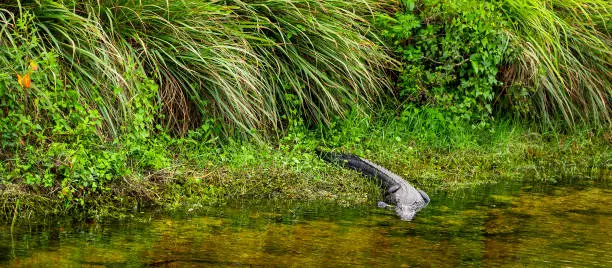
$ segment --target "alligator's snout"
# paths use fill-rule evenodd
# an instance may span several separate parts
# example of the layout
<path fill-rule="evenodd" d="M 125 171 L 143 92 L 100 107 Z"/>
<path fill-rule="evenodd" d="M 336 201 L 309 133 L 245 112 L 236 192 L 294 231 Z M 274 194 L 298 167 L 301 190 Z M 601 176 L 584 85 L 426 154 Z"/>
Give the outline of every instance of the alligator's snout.
<path fill-rule="evenodd" d="M 407 221 L 411 221 L 414 217 L 416 214 L 416 210 L 413 208 L 400 205 L 398 206 L 396 206 L 395 210 L 396 214 L 400 217 L 401 220 Z"/>

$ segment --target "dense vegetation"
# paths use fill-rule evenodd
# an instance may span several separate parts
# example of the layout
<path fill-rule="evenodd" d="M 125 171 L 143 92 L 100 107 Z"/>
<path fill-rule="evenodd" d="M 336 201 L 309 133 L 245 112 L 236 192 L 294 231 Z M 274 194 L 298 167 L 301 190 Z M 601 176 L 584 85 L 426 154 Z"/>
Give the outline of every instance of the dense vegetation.
<path fill-rule="evenodd" d="M 158 204 L 178 206 L 187 202 L 216 201 L 237 196 L 312 198 L 336 198 L 349 203 L 368 199 L 364 193 L 377 194 L 372 185 L 355 179 L 354 174 L 324 165 L 311 152 L 317 145 L 364 154 L 398 171 L 410 166 L 403 174 L 425 187 L 440 187 L 530 175 L 551 181 L 568 176 L 597 177 L 607 175 L 610 168 L 612 77 L 612 43 L 609 1 L 557 0 L 522 0 L 458 1 L 448 0 L 390 1 L 350 0 L 190 1 L 44 1 L 0 2 L 0 183 L 4 215 L 11 213 L 20 200 L 34 200 L 53 208 L 102 209 L 103 205 Z"/>
<path fill-rule="evenodd" d="M 393 15 L 381 14 L 375 19 L 382 27 L 382 34 L 390 40 L 398 55 L 405 63 L 399 77 L 399 93 L 409 101 L 420 105 L 429 104 L 450 112 L 454 120 L 469 120 L 481 125 L 490 122 L 494 113 L 506 115 L 514 114 L 526 119 L 535 119 L 543 123 L 563 120 L 566 127 L 584 121 L 609 127 L 612 121 L 610 105 L 612 89 L 612 40 L 609 30 L 612 4 L 608 1 L 559 0 L 549 1 L 536 0 L 460 1 L 428 0 L 416 1 L 404 1 L 406 11 Z"/>

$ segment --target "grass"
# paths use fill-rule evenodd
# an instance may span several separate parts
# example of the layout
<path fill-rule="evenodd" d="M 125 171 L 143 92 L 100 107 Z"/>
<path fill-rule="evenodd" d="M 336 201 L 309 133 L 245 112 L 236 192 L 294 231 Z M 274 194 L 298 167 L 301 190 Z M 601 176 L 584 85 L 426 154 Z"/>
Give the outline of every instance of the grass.
<path fill-rule="evenodd" d="M 501 72 L 507 86 L 515 86 L 534 92 L 530 94 L 532 105 L 536 108 L 531 116 L 539 117 L 542 121 L 549 124 L 559 118 L 563 120 L 570 126 L 586 121 L 612 127 L 612 111 L 610 104 L 612 97 L 612 38 L 610 31 L 612 2 L 603 0 L 590 1 L 578 0 L 555 0 L 551 1 L 533 0 L 504 0 L 502 7 L 505 16 L 512 26 L 507 32 L 511 39 L 517 54 L 509 59 L 511 66 Z"/>

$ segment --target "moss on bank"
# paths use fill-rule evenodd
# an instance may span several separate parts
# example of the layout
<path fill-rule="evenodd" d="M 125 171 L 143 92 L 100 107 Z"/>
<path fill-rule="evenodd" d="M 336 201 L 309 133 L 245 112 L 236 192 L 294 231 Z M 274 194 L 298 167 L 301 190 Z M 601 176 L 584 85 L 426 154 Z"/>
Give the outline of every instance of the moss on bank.
<path fill-rule="evenodd" d="M 427 126 L 394 118 L 383 120 L 352 116 L 345 120 L 338 120 L 331 130 L 323 133 L 307 130 L 301 126 L 289 129 L 287 135 L 277 141 L 265 143 L 242 141 L 227 141 L 221 146 L 171 146 L 168 151 L 173 156 L 171 165 L 152 171 L 135 170 L 128 176 L 113 179 L 103 191 L 86 192 L 75 202 L 62 195 L 60 186 L 45 187 L 20 183 L 5 183 L 0 185 L 0 218 L 9 222 L 14 218 L 28 218 L 55 215 L 80 215 L 85 218 L 100 217 L 118 218 L 136 214 L 140 211 L 156 209 L 163 211 L 181 210 L 196 211 L 204 206 L 215 205 L 238 199 L 261 199 L 328 200 L 345 206 L 377 202 L 381 193 L 376 183 L 354 172 L 326 164 L 312 153 L 317 146 L 356 154 L 372 160 L 399 174 L 417 187 L 426 191 L 449 190 L 505 180 L 534 180 L 554 183 L 569 178 L 592 180 L 608 179 L 612 177 L 612 132 L 590 129 L 564 134 L 531 130 L 509 122 L 500 122 L 487 131 L 467 128 L 439 131 L 434 129 L 424 130 Z"/>

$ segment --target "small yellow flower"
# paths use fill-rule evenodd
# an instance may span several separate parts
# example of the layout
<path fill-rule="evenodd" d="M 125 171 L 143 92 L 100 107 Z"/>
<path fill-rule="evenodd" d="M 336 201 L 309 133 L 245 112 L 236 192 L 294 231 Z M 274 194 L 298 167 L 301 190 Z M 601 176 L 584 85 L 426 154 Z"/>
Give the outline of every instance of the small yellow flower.
<path fill-rule="evenodd" d="M 30 69 L 33 71 L 38 71 L 39 67 L 37 63 L 35 61 L 31 60 L 29 64 Z"/>

